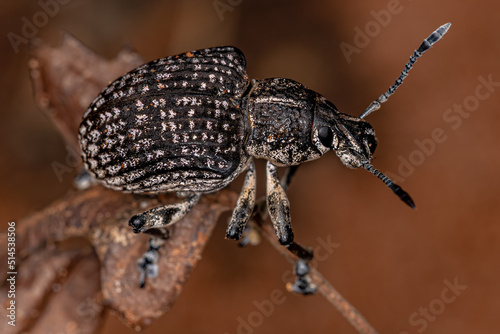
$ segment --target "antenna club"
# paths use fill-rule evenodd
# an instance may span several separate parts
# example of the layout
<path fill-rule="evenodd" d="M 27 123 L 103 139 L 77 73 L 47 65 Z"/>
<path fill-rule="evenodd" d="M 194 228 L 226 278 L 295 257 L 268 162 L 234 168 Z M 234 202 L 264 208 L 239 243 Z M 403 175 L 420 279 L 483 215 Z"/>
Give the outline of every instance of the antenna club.
<path fill-rule="evenodd" d="M 377 177 L 387 185 L 402 201 L 413 209 L 417 209 L 412 199 L 409 194 L 396 184 L 387 176 L 378 170 L 373 167 L 369 162 L 362 163 L 362 167 Z"/>

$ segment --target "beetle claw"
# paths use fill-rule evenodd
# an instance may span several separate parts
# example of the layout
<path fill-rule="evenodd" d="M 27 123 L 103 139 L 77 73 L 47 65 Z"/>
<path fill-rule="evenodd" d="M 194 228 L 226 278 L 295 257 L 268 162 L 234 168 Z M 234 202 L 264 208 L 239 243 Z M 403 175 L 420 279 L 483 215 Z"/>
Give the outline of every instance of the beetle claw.
<path fill-rule="evenodd" d="M 299 277 L 295 282 L 288 287 L 290 291 L 303 295 L 310 295 L 315 294 L 317 289 L 315 285 L 309 282 L 308 277 L 302 278 Z"/>

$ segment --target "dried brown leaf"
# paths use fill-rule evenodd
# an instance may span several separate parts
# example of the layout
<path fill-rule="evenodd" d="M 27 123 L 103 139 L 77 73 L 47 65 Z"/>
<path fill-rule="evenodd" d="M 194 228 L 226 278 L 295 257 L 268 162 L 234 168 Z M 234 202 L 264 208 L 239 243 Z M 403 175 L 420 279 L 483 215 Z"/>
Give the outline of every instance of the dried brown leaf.
<path fill-rule="evenodd" d="M 128 226 L 128 219 L 133 213 L 177 200 L 174 196 L 148 197 L 120 193 L 97 186 L 88 190 L 72 194 L 21 222 L 18 231 L 18 244 L 23 256 L 28 259 L 43 246 L 77 237 L 84 237 L 89 239 L 100 259 L 102 292 L 106 305 L 128 325 L 137 328 L 146 326 L 169 309 L 179 295 L 183 285 L 196 263 L 200 259 L 202 251 L 221 213 L 233 207 L 236 197 L 235 193 L 223 190 L 215 195 L 204 196 L 186 217 L 172 227 L 170 237 L 164 247 L 160 250 L 159 277 L 149 281 L 145 289 L 139 289 L 139 274 L 136 268 L 136 261 L 147 249 L 148 235 L 135 235 Z M 24 264 L 20 271 L 26 270 Z M 82 289 L 88 288 L 83 284 Z"/>
<path fill-rule="evenodd" d="M 93 241 L 103 264 L 102 275 L 103 294 L 106 302 L 113 311 L 129 326 L 139 329 L 147 325 L 170 309 L 180 293 L 192 270 L 200 258 L 205 245 L 211 234 L 219 215 L 233 206 L 236 198 L 236 194 L 228 191 L 221 191 L 215 196 L 204 196 L 183 220 L 175 224 L 170 230 L 170 237 L 160 250 L 159 267 L 159 274 L 157 278 L 148 280 L 145 289 L 138 288 L 139 276 L 136 267 L 136 261 L 147 249 L 147 239 L 133 234 L 129 228 L 123 225 L 100 229 Z"/>

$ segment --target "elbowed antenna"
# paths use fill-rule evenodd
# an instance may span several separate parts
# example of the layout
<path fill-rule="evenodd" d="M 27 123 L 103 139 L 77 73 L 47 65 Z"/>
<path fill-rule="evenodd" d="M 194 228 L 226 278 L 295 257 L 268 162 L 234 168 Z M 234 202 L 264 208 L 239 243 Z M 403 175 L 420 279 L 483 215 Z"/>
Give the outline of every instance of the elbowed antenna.
<path fill-rule="evenodd" d="M 381 180 L 405 203 L 412 208 L 416 209 L 415 205 L 412 199 L 409 194 L 391 180 L 391 179 L 381 172 L 373 167 L 372 165 L 365 161 L 362 165 L 365 169 L 371 173 L 376 176 Z"/>
<path fill-rule="evenodd" d="M 434 44 L 442 38 L 446 33 L 451 25 L 451 23 L 446 23 L 433 32 L 428 38 L 424 40 L 417 50 L 415 50 L 413 54 L 410 58 L 404 69 L 393 85 L 383 94 L 375 101 L 372 102 L 361 115 L 359 118 L 362 119 L 369 115 L 371 113 L 379 109 L 381 104 L 382 103 L 386 102 L 390 95 L 392 95 L 397 88 L 401 85 L 411 69 L 418 58 Z"/>

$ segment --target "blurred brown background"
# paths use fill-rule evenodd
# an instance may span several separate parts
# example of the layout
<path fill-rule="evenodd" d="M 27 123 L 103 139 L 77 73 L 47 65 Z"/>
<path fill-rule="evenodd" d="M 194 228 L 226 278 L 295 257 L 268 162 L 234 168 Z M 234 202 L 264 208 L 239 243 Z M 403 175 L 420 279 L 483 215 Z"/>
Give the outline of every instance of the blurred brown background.
<path fill-rule="evenodd" d="M 56 46 L 65 30 L 99 53 L 111 58 L 126 44 L 150 60 L 194 49 L 226 44 L 238 46 L 247 56 L 247 70 L 251 78 L 290 77 L 328 97 L 342 112 L 357 115 L 392 84 L 414 49 L 436 28 L 446 22 L 454 23 L 446 37 L 421 58 L 401 89 L 380 110 L 367 118 L 376 129 L 379 145 L 373 163 L 378 169 L 399 176 L 400 182 L 414 199 L 419 210 L 411 211 L 375 178 L 364 171 L 346 170 L 333 153 L 301 167 L 288 193 L 292 207 L 292 220 L 297 242 L 316 247 L 325 239 L 339 245 L 318 263 L 319 270 L 355 306 L 380 333 L 498 333 L 500 326 L 500 254 L 499 163 L 500 46 L 499 1 L 468 2 L 419 0 L 352 2 L 320 1 L 209 0 L 189 1 L 106 1 L 60 0 L 59 7 L 35 35 Z M 224 240 L 225 218 L 220 221 L 201 260 L 172 310 L 143 333 L 237 333 L 241 319 L 254 324 L 239 333 L 297 333 L 306 332 L 356 333 L 350 326 L 321 296 L 303 297 L 284 292 L 283 302 L 259 319 L 257 304 L 269 299 L 273 290 L 285 291 L 281 277 L 291 266 L 264 241 L 259 247 L 236 248 L 234 243 Z M 10 31 L 23 37 L 23 17 L 32 22 L 35 14 L 43 9 L 37 1 L 0 1 L 1 44 L 0 63 L 0 146 L 1 154 L 0 221 L 3 226 L 44 207 L 67 192 L 74 174 L 65 173 L 60 181 L 52 167 L 52 162 L 66 163 L 68 152 L 54 126 L 34 105 L 27 69 L 28 47 L 21 43 L 16 53 L 7 36 Z M 372 34 L 363 46 L 357 40 L 358 50 L 347 59 L 339 46 L 343 42 L 355 46 L 356 28 Z M 110 315 L 102 333 L 133 333 Z M 261 194 L 264 188 L 263 163 L 258 164 Z M 465 103 L 462 115 L 452 110 Z M 483 87 L 488 79 L 499 84 Z M 380 13 L 393 11 L 389 19 Z M 402 158 L 413 166 L 401 166 Z M 432 142 L 433 131 L 441 134 Z M 457 291 L 447 285 L 460 284 Z M 375 17 L 387 20 L 378 24 Z M 416 143 L 426 143 L 425 150 Z"/>

